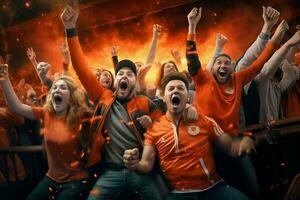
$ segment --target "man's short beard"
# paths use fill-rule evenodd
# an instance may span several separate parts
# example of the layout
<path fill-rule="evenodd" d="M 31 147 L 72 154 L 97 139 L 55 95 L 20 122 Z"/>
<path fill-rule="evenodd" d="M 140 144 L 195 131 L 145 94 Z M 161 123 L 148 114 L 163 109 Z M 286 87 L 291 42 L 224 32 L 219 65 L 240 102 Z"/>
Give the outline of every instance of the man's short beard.
<path fill-rule="evenodd" d="M 230 76 L 227 77 L 225 82 L 220 82 L 218 78 L 218 74 L 214 73 L 213 74 L 214 78 L 217 82 L 219 84 L 224 84 L 228 81 L 229 77 Z"/>
<path fill-rule="evenodd" d="M 123 97 L 121 97 L 117 96 L 118 99 L 121 100 L 126 100 L 131 98 L 134 96 L 132 95 L 134 92 L 135 86 L 132 86 L 129 90 L 128 95 Z M 119 86 L 118 89 L 119 91 Z M 117 93 L 118 95 L 118 90 Z"/>

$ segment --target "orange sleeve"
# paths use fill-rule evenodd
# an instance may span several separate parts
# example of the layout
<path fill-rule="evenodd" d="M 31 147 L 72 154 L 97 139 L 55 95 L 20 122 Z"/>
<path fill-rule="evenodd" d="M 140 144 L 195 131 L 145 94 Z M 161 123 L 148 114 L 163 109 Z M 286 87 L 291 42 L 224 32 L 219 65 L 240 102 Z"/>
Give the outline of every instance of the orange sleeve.
<path fill-rule="evenodd" d="M 45 109 L 41 107 L 32 107 L 33 113 L 34 113 L 34 117 L 37 119 L 44 119 Z"/>
<path fill-rule="evenodd" d="M 98 99 L 100 96 L 100 100 L 101 98 L 106 89 L 102 86 L 100 84 L 93 73 L 89 68 L 86 59 L 79 42 L 78 36 L 74 36 L 76 37 L 68 37 L 67 39 L 73 67 L 81 82 L 84 87 L 89 95 L 90 98 L 94 101 Z"/>
<path fill-rule="evenodd" d="M 238 80 L 241 80 L 242 85 L 245 85 L 255 78 L 260 72 L 264 65 L 270 58 L 276 50 L 278 46 L 277 44 L 270 42 L 269 42 L 266 47 L 256 60 L 248 67 L 235 73 L 235 77 L 236 76 Z"/>
<path fill-rule="evenodd" d="M 215 141 L 217 138 L 223 134 L 224 134 L 224 132 L 221 127 L 220 127 L 216 121 L 211 118 L 208 118 L 207 116 L 208 121 L 208 125 L 209 129 L 208 127 L 209 133 L 209 137 L 211 141 Z"/>
<path fill-rule="evenodd" d="M 156 142 L 154 132 L 155 134 L 155 132 L 154 128 L 156 127 L 151 127 L 153 128 L 148 129 L 146 133 L 144 135 L 145 139 L 144 140 L 144 145 L 154 146 L 155 147 Z"/>
<path fill-rule="evenodd" d="M 69 69 L 69 64 L 63 63 L 63 69 L 64 71 L 68 71 Z"/>
<path fill-rule="evenodd" d="M 198 84 L 199 85 L 206 83 L 209 79 L 209 76 L 206 75 L 211 75 L 210 72 L 204 71 L 202 68 L 201 64 L 197 51 L 197 46 L 195 41 L 196 37 L 196 35 L 194 34 L 188 34 L 186 44 L 186 56 L 188 71 L 192 78 L 194 82 L 196 89 Z"/>

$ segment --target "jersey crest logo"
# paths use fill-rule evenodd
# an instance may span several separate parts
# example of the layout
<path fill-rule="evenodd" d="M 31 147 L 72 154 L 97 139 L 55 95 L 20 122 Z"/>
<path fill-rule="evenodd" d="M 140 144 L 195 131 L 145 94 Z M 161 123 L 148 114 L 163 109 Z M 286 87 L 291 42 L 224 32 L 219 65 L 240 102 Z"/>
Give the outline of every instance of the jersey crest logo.
<path fill-rule="evenodd" d="M 200 132 L 200 127 L 193 125 L 187 127 L 188 134 L 194 136 L 199 134 Z"/>

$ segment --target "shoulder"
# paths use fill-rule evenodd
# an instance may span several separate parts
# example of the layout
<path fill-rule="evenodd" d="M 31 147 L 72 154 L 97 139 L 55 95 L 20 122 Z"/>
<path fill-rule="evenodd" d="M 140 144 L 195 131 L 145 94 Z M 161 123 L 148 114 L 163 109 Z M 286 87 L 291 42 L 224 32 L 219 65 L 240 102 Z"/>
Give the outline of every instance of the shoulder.
<path fill-rule="evenodd" d="M 148 97 L 144 95 L 138 95 L 134 97 L 129 103 L 133 104 L 139 107 L 142 107 L 148 110 L 149 109 L 149 105 L 154 104 L 154 102 Z"/>
<path fill-rule="evenodd" d="M 140 94 L 139 94 L 135 96 L 134 99 L 135 101 L 140 102 L 145 102 L 152 101 L 150 98 L 144 95 Z"/>
<path fill-rule="evenodd" d="M 207 128 L 211 127 L 218 126 L 217 122 L 212 118 L 201 114 L 199 114 L 198 117 L 198 124 L 200 124 L 202 126 L 209 127 Z"/>
<path fill-rule="evenodd" d="M 166 116 L 165 115 L 161 116 L 157 121 L 154 121 L 152 127 L 149 129 L 148 129 L 147 133 L 148 131 L 153 132 L 163 132 L 164 129 L 167 129 L 171 127 L 171 122 L 167 120 Z"/>

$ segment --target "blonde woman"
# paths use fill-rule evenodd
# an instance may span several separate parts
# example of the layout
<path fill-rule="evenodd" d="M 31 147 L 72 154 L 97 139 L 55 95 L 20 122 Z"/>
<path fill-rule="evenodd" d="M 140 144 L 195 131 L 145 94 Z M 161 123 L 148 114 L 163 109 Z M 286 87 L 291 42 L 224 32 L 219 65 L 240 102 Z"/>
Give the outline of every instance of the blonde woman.
<path fill-rule="evenodd" d="M 13 89 L 10 81 L 8 75 L 7 65 L 0 65 L 0 83 L 7 101 L 8 106 L 11 112 L 31 119 L 36 119 L 43 120 L 44 124 L 43 132 L 48 161 L 48 171 L 43 179 L 27 198 L 28 199 L 81 199 L 87 182 L 88 174 L 87 170 L 80 166 L 80 145 L 78 145 L 79 128 L 81 119 L 89 112 L 85 102 L 83 94 L 79 89 L 71 78 L 67 76 L 60 76 L 55 79 L 52 86 L 49 91 L 44 107 L 32 107 L 20 102 Z"/>

